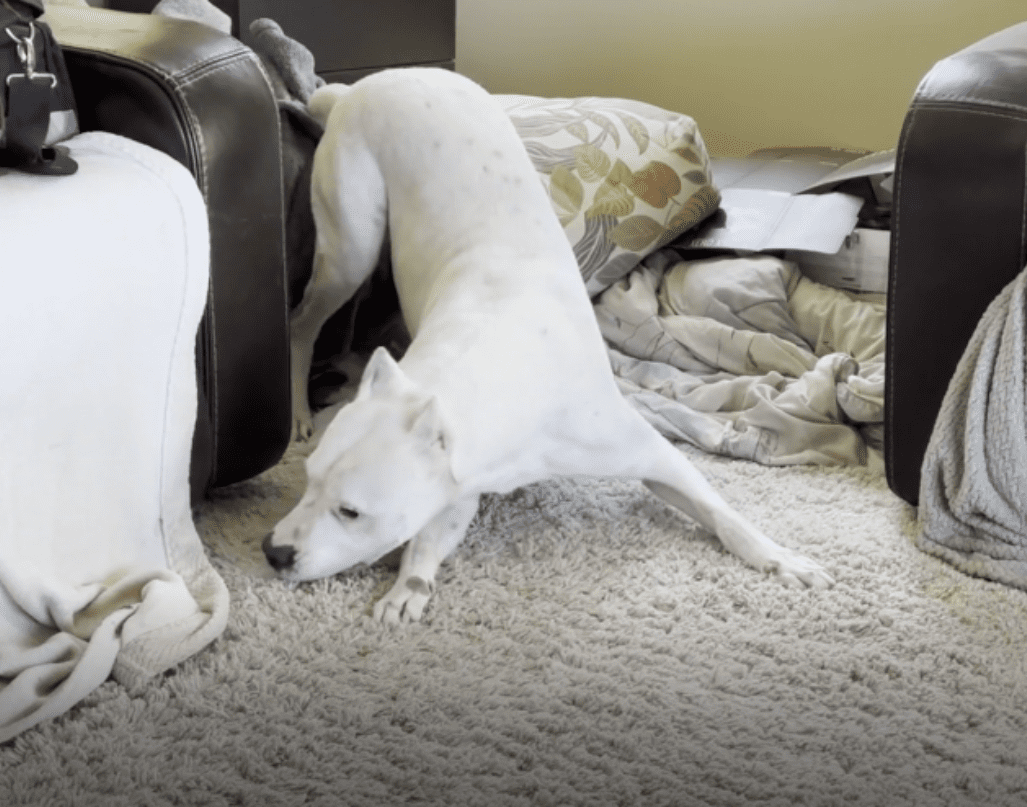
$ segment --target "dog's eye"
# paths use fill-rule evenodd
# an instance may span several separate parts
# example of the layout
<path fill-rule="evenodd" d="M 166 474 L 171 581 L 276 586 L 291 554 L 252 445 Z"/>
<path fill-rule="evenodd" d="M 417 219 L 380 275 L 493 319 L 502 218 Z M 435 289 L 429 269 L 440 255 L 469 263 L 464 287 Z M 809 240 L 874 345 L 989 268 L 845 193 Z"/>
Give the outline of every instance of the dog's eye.
<path fill-rule="evenodd" d="M 359 515 L 358 511 L 344 506 L 340 506 L 335 511 L 336 515 L 341 519 L 350 520 L 356 519 Z"/>

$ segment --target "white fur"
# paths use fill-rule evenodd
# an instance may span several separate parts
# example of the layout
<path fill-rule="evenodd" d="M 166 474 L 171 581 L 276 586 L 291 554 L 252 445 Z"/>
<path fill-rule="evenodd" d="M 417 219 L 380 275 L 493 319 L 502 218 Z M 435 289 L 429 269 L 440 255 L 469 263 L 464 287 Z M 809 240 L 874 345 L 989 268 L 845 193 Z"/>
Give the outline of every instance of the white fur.
<path fill-rule="evenodd" d="M 380 72 L 347 88 L 332 84 L 314 93 L 309 109 L 327 125 L 314 159 L 312 199 L 318 235 L 314 274 L 293 321 L 294 412 L 300 440 L 311 434 L 305 384 L 314 340 L 325 320 L 351 296 L 374 268 L 388 226 L 395 280 L 405 320 L 414 340 L 399 364 L 380 348 L 368 364 L 356 399 L 337 414 L 308 461 L 309 490 L 265 542 L 265 550 L 286 580 L 297 581 L 332 575 L 359 562 L 370 562 L 407 541 L 397 582 L 373 610 L 377 619 L 418 620 L 432 591 L 438 565 L 459 545 L 483 492 L 503 492 L 556 474 L 642 478 L 651 490 L 717 535 L 727 548 L 755 568 L 775 572 L 786 583 L 824 587 L 834 582 L 818 565 L 766 537 L 730 508 L 686 458 L 633 411 L 618 392 L 574 254 L 516 131 L 495 99 L 470 80 L 444 70 L 412 68 Z"/>

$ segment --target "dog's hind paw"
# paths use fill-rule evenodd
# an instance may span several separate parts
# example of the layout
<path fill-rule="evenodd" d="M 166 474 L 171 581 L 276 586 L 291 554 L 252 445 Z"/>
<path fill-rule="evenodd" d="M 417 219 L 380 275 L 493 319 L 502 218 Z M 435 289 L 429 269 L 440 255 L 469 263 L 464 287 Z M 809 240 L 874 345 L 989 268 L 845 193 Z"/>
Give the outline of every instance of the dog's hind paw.
<path fill-rule="evenodd" d="M 770 561 L 763 567 L 766 572 L 776 574 L 783 584 L 794 587 L 805 587 L 817 589 L 827 589 L 834 585 L 834 579 L 822 566 L 806 557 L 781 546 L 781 552 L 779 557 Z"/>
<path fill-rule="evenodd" d="M 434 584 L 414 575 L 404 580 L 401 576 L 389 591 L 374 605 L 373 616 L 376 621 L 392 625 L 420 621 L 426 606 L 434 590 Z"/>

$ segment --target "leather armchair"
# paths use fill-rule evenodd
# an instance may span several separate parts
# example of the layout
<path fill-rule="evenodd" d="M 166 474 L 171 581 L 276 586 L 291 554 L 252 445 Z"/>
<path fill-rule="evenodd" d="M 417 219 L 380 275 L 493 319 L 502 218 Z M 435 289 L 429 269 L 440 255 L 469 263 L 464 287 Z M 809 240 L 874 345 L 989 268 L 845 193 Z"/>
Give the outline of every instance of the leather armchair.
<path fill-rule="evenodd" d="M 998 293 L 1024 269 L 1027 254 L 1027 22 L 988 37 L 937 63 L 919 85 L 906 116 L 897 149 L 888 306 L 885 449 L 888 480 L 892 490 L 912 505 L 918 503 L 921 467 L 933 426 L 949 382 L 982 314 Z"/>
<path fill-rule="evenodd" d="M 288 444 L 291 431 L 287 265 L 279 111 L 273 93 L 256 55 L 237 40 L 193 22 L 93 8 L 51 6 L 45 18 L 64 50 L 78 106 L 82 131 L 103 130 L 129 137 L 167 153 L 190 169 L 201 189 L 209 212 L 211 251 L 209 298 L 196 343 L 199 402 L 191 469 L 191 486 L 194 501 L 210 488 L 250 478 L 277 463 Z"/>

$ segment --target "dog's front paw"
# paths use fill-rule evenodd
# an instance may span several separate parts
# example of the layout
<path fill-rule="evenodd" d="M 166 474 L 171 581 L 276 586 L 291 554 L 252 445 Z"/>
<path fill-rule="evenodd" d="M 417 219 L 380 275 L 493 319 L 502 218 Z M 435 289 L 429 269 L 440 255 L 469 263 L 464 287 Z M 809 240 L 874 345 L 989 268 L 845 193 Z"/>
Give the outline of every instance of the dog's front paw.
<path fill-rule="evenodd" d="M 293 421 L 292 432 L 292 440 L 296 442 L 306 442 L 311 438 L 314 432 L 313 418 L 308 395 L 308 379 L 305 373 L 296 373 L 296 367 L 309 367 L 309 361 L 293 357 L 293 364 L 294 374 L 291 380 L 291 409 Z"/>
<path fill-rule="evenodd" d="M 789 586 L 822 589 L 830 588 L 835 582 L 833 578 L 822 566 L 800 554 L 784 547 L 780 547 L 780 552 L 763 567 L 765 571 L 776 574 L 783 584 Z"/>
<path fill-rule="evenodd" d="M 393 625 L 420 621 L 426 606 L 434 590 L 434 583 L 415 576 L 405 578 L 401 575 L 391 589 L 373 607 L 373 617 L 377 621 Z"/>
<path fill-rule="evenodd" d="M 313 436 L 314 430 L 313 420 L 308 410 L 304 413 L 294 414 L 292 436 L 292 440 L 296 442 L 307 442 Z"/>

